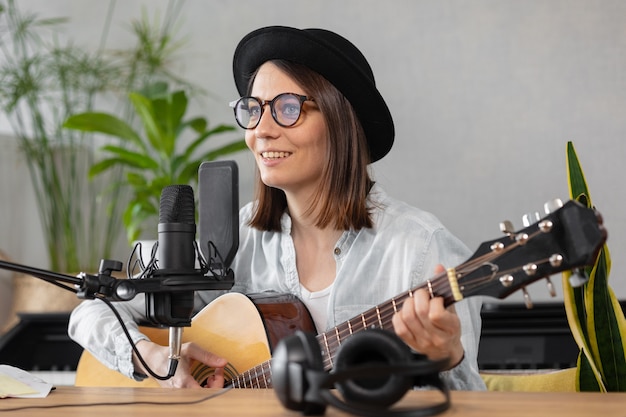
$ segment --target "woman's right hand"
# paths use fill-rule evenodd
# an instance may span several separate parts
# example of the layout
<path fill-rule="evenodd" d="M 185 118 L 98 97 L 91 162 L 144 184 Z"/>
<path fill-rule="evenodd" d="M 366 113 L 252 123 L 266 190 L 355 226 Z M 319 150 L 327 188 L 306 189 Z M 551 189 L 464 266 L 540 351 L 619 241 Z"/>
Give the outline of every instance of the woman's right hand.
<path fill-rule="evenodd" d="M 201 386 L 192 376 L 190 372 L 190 363 L 195 360 L 215 369 L 215 373 L 206 383 L 206 388 L 221 388 L 224 384 L 223 368 L 227 365 L 227 360 L 205 350 L 193 342 L 182 344 L 181 349 L 179 362 L 174 376 L 167 380 L 157 380 L 160 386 L 172 388 L 200 388 Z M 169 347 L 159 345 L 147 340 L 141 340 L 136 345 L 137 349 L 150 369 L 158 375 L 167 375 L 169 366 Z M 137 370 L 149 375 L 147 371 L 133 352 L 133 361 Z"/>

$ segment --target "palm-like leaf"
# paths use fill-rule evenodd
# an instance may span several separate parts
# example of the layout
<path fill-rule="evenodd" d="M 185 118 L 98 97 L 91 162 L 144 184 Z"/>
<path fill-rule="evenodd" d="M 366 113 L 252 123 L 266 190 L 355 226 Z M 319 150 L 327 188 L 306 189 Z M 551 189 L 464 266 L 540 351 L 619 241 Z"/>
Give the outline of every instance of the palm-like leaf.
<path fill-rule="evenodd" d="M 118 117 L 110 114 L 98 112 L 87 112 L 70 116 L 64 123 L 65 128 L 80 130 L 86 132 L 94 132 L 112 136 L 125 141 L 131 142 L 142 150 L 147 152 L 147 150 L 139 134 L 129 125 Z"/>
<path fill-rule="evenodd" d="M 130 126 L 116 117 L 107 113 L 92 112 L 74 115 L 68 118 L 64 125 L 66 128 L 101 133 L 119 139 L 120 144 L 108 144 L 100 148 L 102 152 L 110 156 L 91 166 L 90 176 L 95 176 L 114 167 L 121 167 L 126 170 L 125 182 L 120 185 L 132 188 L 131 199 L 123 215 L 129 241 L 137 240 L 142 231 L 142 224 L 157 215 L 161 191 L 166 186 L 176 184 L 190 184 L 196 181 L 199 167 L 202 162 L 216 159 L 246 149 L 243 138 L 213 149 L 204 149 L 209 139 L 214 136 L 235 130 L 234 126 L 221 125 L 211 128 L 204 117 L 196 117 L 188 120 L 184 118 L 187 110 L 188 100 L 184 91 L 168 92 L 165 83 L 157 83 L 139 92 L 129 93 L 129 99 L 141 125 L 142 133 L 135 130 Z M 187 147 L 179 146 L 179 139 L 187 129 L 196 133 Z"/>

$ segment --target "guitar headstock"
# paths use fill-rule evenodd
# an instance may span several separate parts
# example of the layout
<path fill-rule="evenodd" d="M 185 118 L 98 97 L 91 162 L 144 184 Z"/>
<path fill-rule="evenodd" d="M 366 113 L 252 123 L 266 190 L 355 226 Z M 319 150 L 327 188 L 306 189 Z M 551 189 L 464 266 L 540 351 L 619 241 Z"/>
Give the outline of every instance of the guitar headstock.
<path fill-rule="evenodd" d="M 603 226 L 601 217 L 597 211 L 586 207 L 575 201 L 571 200 L 538 221 L 518 231 L 512 231 L 510 227 L 504 227 L 505 236 L 483 243 L 467 262 L 457 268 L 457 278 L 460 290 L 464 297 L 478 295 L 489 296 L 502 299 L 536 281 L 557 273 L 593 265 L 600 250 L 606 241 L 607 233 Z"/>

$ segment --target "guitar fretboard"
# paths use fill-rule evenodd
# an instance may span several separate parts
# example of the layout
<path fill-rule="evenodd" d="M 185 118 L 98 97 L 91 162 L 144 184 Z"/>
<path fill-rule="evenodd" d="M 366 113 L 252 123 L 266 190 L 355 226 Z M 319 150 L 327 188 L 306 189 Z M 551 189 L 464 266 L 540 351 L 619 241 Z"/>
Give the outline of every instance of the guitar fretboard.
<path fill-rule="evenodd" d="M 334 359 L 338 350 L 341 346 L 342 342 L 356 333 L 369 329 L 381 329 L 393 331 L 392 317 L 397 313 L 407 299 L 413 297 L 413 293 L 418 289 L 428 289 L 432 297 L 439 296 L 443 297 L 447 304 L 452 303 L 452 297 L 451 286 L 447 274 L 441 274 L 422 285 L 412 289 L 368 310 L 349 320 L 316 337 L 322 349 L 322 358 L 325 371 L 331 370 L 334 366 Z"/>

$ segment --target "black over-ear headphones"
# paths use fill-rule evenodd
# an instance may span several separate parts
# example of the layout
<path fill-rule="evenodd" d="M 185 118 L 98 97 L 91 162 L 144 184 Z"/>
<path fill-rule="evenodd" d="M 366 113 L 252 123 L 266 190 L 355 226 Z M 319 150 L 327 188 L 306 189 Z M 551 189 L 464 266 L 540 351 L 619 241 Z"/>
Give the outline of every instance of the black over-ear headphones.
<path fill-rule="evenodd" d="M 274 350 L 272 361 L 272 374 L 273 386 L 280 401 L 288 409 L 301 411 L 306 415 L 323 415 L 328 404 L 347 412 L 367 417 L 393 416 L 398 417 L 414 417 L 429 416 L 445 411 L 450 406 L 449 389 L 438 376 L 444 361 L 434 362 L 422 357 L 418 359 L 394 333 L 376 329 L 371 329 L 356 334 L 343 342 L 336 355 L 333 369 L 329 372 L 324 371 L 320 345 L 313 334 L 299 331 L 281 340 Z M 445 398 L 442 402 L 418 408 L 384 411 L 404 396 L 406 392 L 416 386 L 430 386 L 439 389 Z M 343 401 L 331 391 L 334 387 L 342 395 Z"/>

